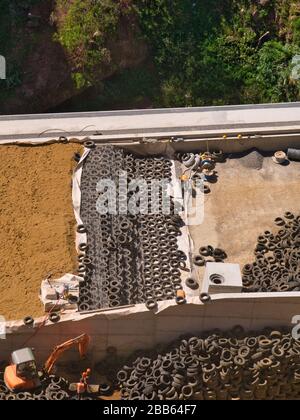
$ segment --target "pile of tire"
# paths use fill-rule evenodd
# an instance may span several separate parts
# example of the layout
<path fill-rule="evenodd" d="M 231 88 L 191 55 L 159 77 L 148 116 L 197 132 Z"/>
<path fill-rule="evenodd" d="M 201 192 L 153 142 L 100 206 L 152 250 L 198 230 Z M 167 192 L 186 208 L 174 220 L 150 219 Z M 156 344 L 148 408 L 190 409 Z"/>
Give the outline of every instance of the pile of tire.
<path fill-rule="evenodd" d="M 43 380 L 40 388 L 37 389 L 32 392 L 27 391 L 25 392 L 17 392 L 13 393 L 7 388 L 3 380 L 3 374 L 0 382 L 0 400 L 54 400 L 58 401 L 63 400 L 70 400 L 73 396 L 69 390 L 69 384 L 64 378 L 51 375 Z"/>
<path fill-rule="evenodd" d="M 283 218 L 279 217 L 275 219 L 275 223 L 278 227 L 278 231 L 275 233 L 268 231 L 259 236 L 257 245 L 255 249 L 255 261 L 250 264 L 246 264 L 243 269 L 243 280 L 244 292 L 279 292 L 300 291 L 300 216 L 296 216 L 290 212 L 286 212 Z"/>
<path fill-rule="evenodd" d="M 178 249 L 177 239 L 181 233 L 182 219 L 174 212 L 174 203 L 171 199 L 170 214 L 163 212 L 164 199 L 171 177 L 171 161 L 162 157 L 140 157 L 133 155 L 122 149 L 110 146 L 92 148 L 84 163 L 81 184 L 81 217 L 84 225 L 79 228 L 87 232 L 87 244 L 80 244 L 79 273 L 83 278 L 80 288 L 79 310 L 83 312 L 97 309 L 142 303 L 146 303 L 149 308 L 154 308 L 158 301 L 176 298 L 176 291 L 181 288 L 181 270 L 186 268 L 186 255 Z M 98 188 L 101 181 L 113 181 L 117 191 L 116 214 L 103 214 L 99 209 L 99 198 L 103 199 L 108 190 Z M 148 202 L 140 200 L 137 214 L 126 209 L 130 206 L 133 191 L 127 195 L 128 185 L 135 180 L 143 180 L 143 187 L 139 185 L 136 192 L 147 198 Z M 162 181 L 157 197 L 156 207 L 154 210 L 151 189 L 153 180 Z M 124 176 L 119 178 L 120 172 Z"/>
<path fill-rule="evenodd" d="M 117 374 L 123 400 L 273 400 L 300 399 L 300 341 L 294 340 L 289 332 L 283 329 L 273 330 L 268 328 L 260 333 L 251 332 L 247 333 L 240 327 L 236 327 L 226 334 L 218 330 L 192 337 L 186 337 L 174 342 L 158 354 L 155 350 L 147 356 L 141 354 L 133 363 L 129 362 Z"/>
<path fill-rule="evenodd" d="M 206 246 L 204 246 L 200 247 L 199 251 L 199 255 L 195 255 L 193 259 L 194 266 L 195 265 L 200 267 L 202 266 L 206 266 L 207 263 L 215 262 L 220 263 L 224 263 L 227 258 L 227 254 L 224 250 L 219 248 L 215 248 L 210 245 Z"/>

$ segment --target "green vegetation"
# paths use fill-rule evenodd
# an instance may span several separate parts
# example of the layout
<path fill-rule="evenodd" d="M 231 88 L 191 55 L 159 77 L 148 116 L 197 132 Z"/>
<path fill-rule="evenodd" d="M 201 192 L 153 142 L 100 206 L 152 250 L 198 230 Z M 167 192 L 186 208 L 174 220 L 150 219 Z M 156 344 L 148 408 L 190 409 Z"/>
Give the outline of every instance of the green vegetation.
<path fill-rule="evenodd" d="M 297 17 L 297 2 L 273 0 L 264 2 L 244 0 L 135 0 L 135 9 L 139 16 L 141 28 L 152 48 L 152 52 L 161 83 L 161 95 L 158 99 L 159 105 L 172 106 L 185 106 L 263 102 L 291 101 L 300 99 L 300 84 L 290 79 L 293 55 L 300 53 L 300 17 Z M 294 5 L 294 17 L 289 15 Z M 289 31 L 293 30 L 293 36 L 289 39 Z"/>
<path fill-rule="evenodd" d="M 13 96 L 17 87 L 23 84 L 27 70 L 24 63 L 36 46 L 45 41 L 45 31 L 49 33 L 48 43 L 52 38 L 52 31 L 56 31 L 54 38 L 65 49 L 70 65 L 73 81 L 79 92 L 94 90 L 90 103 L 81 100 L 79 107 L 98 108 L 134 107 L 144 103 L 158 107 L 215 105 L 291 101 L 300 100 L 300 79 L 295 78 L 295 56 L 300 55 L 300 9 L 299 0 L 54 0 L 0 0 L 0 53 L 7 58 L 7 80 L 0 82 L 0 99 L 4 104 L 5 98 Z M 146 40 L 149 48 L 148 62 L 138 69 L 121 70 L 117 68 L 123 57 L 120 51 L 120 60 L 115 59 L 118 53 L 118 46 L 123 41 L 124 51 L 130 58 L 130 45 L 135 45 L 132 41 L 132 36 L 139 36 Z M 34 28 L 34 22 L 29 22 L 28 10 L 42 10 L 44 28 Z M 44 11 L 53 5 L 52 20 L 57 26 L 47 26 Z M 29 75 L 36 70 L 29 67 Z M 113 78 L 105 80 L 107 76 L 114 74 Z M 135 30 L 137 22 L 141 32 Z M 115 39 L 120 40 L 118 45 L 113 43 Z"/>
<path fill-rule="evenodd" d="M 119 15 L 120 9 L 117 1 L 111 0 L 102 0 L 96 2 L 92 0 L 75 0 L 71 2 L 68 0 L 57 0 L 57 6 L 59 14 L 65 15 L 62 24 L 58 24 L 58 31 L 54 39 L 60 42 L 69 54 L 76 69 L 73 74 L 73 78 L 76 85 L 79 89 L 97 83 L 101 77 L 104 67 L 111 65 L 111 58 L 110 51 L 106 46 L 107 41 L 109 36 L 113 36 L 116 30 L 119 19 Z"/>
<path fill-rule="evenodd" d="M 293 20 L 292 29 L 293 27 L 293 42 L 299 45 L 300 45 L 300 17 Z"/>
<path fill-rule="evenodd" d="M 96 86 L 89 88 L 78 95 L 72 98 L 60 106 L 55 108 L 55 112 L 78 112 L 91 111 L 106 110 L 136 108 L 147 107 L 152 104 L 159 93 L 159 82 L 148 68 L 144 66 L 140 68 L 128 69 L 104 81 Z"/>

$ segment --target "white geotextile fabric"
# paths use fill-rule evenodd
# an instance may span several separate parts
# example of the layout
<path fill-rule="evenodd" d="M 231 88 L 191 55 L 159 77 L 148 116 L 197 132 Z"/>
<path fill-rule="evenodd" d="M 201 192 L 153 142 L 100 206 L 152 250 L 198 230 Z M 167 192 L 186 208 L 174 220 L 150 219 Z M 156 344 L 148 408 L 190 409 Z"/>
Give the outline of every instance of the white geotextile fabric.
<path fill-rule="evenodd" d="M 81 178 L 82 174 L 83 164 L 89 153 L 90 149 L 85 148 L 82 156 L 75 170 L 73 175 L 72 186 L 72 198 L 75 217 L 78 226 L 79 225 L 83 224 L 82 220 L 80 216 L 81 198 Z M 76 232 L 76 248 L 78 252 L 78 247 L 80 243 L 87 243 L 87 233 L 84 234 Z"/>
<path fill-rule="evenodd" d="M 193 241 L 189 233 L 187 215 L 185 210 L 181 215 L 186 224 L 181 229 L 182 235 L 179 236 L 178 241 L 178 246 L 187 256 L 187 271 L 182 271 L 182 285 L 188 298 L 198 295 L 198 291 L 193 291 L 185 286 L 185 281 L 190 275 L 191 264 L 190 260 L 193 250 Z M 81 198 L 81 179 L 83 167 L 83 164 L 91 149 L 85 149 L 80 161 L 73 174 L 73 188 L 72 195 L 75 218 L 78 225 L 83 223 L 80 216 Z M 173 158 L 174 156 L 174 150 L 168 142 L 160 145 L 160 154 L 164 154 L 167 158 L 172 159 L 172 185 L 169 193 L 174 199 L 178 198 L 182 198 L 181 189 L 181 182 L 176 173 L 175 162 Z M 139 153 L 144 152 L 146 156 L 150 154 L 158 154 L 157 145 L 152 146 L 148 144 L 138 148 Z M 76 235 L 76 246 L 77 250 L 80 243 L 87 243 L 87 234 L 81 234 L 77 232 Z M 168 301 L 159 303 L 159 312 L 169 306 Z M 128 310 L 127 314 L 136 312 L 133 306 L 128 306 Z"/>

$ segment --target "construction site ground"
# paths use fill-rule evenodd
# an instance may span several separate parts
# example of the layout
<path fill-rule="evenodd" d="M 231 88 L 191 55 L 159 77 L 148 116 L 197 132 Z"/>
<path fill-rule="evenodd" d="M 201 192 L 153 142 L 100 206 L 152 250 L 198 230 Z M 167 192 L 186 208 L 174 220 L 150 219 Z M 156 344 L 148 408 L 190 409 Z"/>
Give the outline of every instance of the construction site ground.
<path fill-rule="evenodd" d="M 74 272 L 76 265 L 74 218 L 71 193 L 71 177 L 75 162 L 73 158 L 74 153 L 79 151 L 81 146 L 74 144 L 55 144 L 35 147 L 17 146 L 1 146 L 0 183 L 1 198 L 0 213 L 0 258 L 1 262 L 0 279 L 0 314 L 10 320 L 20 319 L 25 316 L 41 316 L 44 312 L 38 296 L 42 280 L 50 274 L 57 277 L 69 272 Z"/>
<path fill-rule="evenodd" d="M 242 269 L 244 264 L 254 262 L 254 251 L 258 236 L 268 230 L 275 232 L 279 230 L 274 223 L 275 217 L 282 217 L 286 211 L 290 211 L 299 214 L 300 191 L 299 185 L 300 181 L 300 162 L 291 162 L 287 165 L 281 165 L 275 164 L 270 156 L 262 157 L 255 152 L 243 156 L 232 155 L 225 163 L 218 163 L 216 168 L 218 175 L 217 183 L 210 184 L 211 193 L 205 196 L 204 220 L 202 224 L 197 226 L 190 226 L 190 230 L 195 246 L 195 253 L 199 252 L 199 247 L 210 245 L 224 249 L 228 256 L 227 262 L 240 264 Z M 204 269 L 200 268 L 199 273 L 199 280 L 203 279 Z"/>
<path fill-rule="evenodd" d="M 1 146 L 2 156 L 0 168 L 1 201 L 0 216 L 0 256 L 1 260 L 0 283 L 0 314 L 10 320 L 30 315 L 35 317 L 43 315 L 43 309 L 38 296 L 41 281 L 50 274 L 55 278 L 76 269 L 76 259 L 74 227 L 75 223 L 72 205 L 71 186 L 71 177 L 75 162 L 73 158 L 74 153 L 80 151 L 80 146 L 76 144 L 54 144 L 36 147 L 16 146 Z M 210 245 L 224 249 L 228 256 L 227 262 L 238 263 L 242 265 L 253 261 L 253 254 L 258 236 L 266 230 L 277 230 L 273 220 L 287 211 L 299 213 L 300 188 L 300 163 L 294 162 L 284 166 L 276 165 L 270 156 L 264 157 L 255 152 L 243 156 L 231 155 L 226 162 L 217 164 L 218 181 L 210 185 L 211 193 L 205 196 L 204 220 L 202 224 L 189 227 L 193 239 L 196 255 L 201 246 Z M 204 269 L 199 269 L 199 279 L 203 279 Z"/>

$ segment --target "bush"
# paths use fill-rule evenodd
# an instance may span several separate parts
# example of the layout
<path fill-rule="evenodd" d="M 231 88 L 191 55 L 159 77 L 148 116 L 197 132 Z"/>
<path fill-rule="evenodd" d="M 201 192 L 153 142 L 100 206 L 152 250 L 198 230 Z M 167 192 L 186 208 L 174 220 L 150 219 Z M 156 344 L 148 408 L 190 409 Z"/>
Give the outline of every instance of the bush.
<path fill-rule="evenodd" d="M 282 100 L 294 100 L 298 98 L 299 87 L 289 83 L 291 52 L 297 50 L 296 45 L 286 46 L 280 39 L 281 28 L 276 21 L 274 10 L 278 5 L 276 1 L 272 0 L 266 5 L 262 6 L 249 0 L 135 0 L 135 5 L 143 32 L 152 48 L 152 52 L 160 78 L 161 86 L 161 97 L 158 102 L 166 106 L 178 106 L 228 104 Z M 267 30 L 275 43 L 259 45 L 258 40 Z M 297 20 L 294 24 L 295 41 L 300 24 Z"/>
<path fill-rule="evenodd" d="M 294 100 L 299 97 L 299 85 L 295 85 L 295 83 L 291 82 L 292 66 L 292 61 L 294 56 L 297 52 L 297 48 L 290 45 L 283 45 L 279 42 L 272 41 L 265 44 L 258 54 L 258 62 L 256 70 L 256 79 L 259 95 L 259 99 L 268 102 L 282 102 Z"/>
<path fill-rule="evenodd" d="M 141 30 L 149 45 L 158 78 L 157 85 L 159 91 L 154 102 L 155 106 L 189 106 L 294 100 L 299 99 L 299 84 L 291 79 L 291 63 L 293 55 L 299 53 L 300 35 L 300 18 L 295 18 L 292 25 L 293 43 L 291 37 L 291 10 L 292 0 L 287 0 L 283 3 L 273 0 L 264 5 L 250 0 L 100 0 L 57 0 L 59 16 L 65 16 L 59 22 L 56 38 L 68 52 L 74 65 L 74 73 L 73 78 L 78 89 L 99 84 L 103 77 L 102 70 L 111 65 L 111 56 L 107 44 L 108 38 L 114 35 L 124 8 L 130 12 L 134 11 L 138 17 Z M 135 91 L 132 78 L 129 83 L 124 72 L 124 92 Z M 260 37 L 268 31 L 269 38 L 259 42 Z M 286 33 L 286 42 L 282 37 Z"/>
<path fill-rule="evenodd" d="M 300 17 L 294 20 L 292 24 L 293 32 L 293 39 L 294 43 L 300 45 Z"/>
<path fill-rule="evenodd" d="M 57 0 L 58 13 L 65 16 L 59 24 L 55 39 L 60 42 L 67 51 L 71 58 L 76 68 L 75 73 L 73 77 L 77 86 L 83 87 L 97 82 L 101 75 L 102 66 L 110 65 L 111 61 L 110 51 L 106 47 L 106 42 L 109 36 L 113 36 L 117 27 L 120 12 L 119 3 L 113 0 L 103 0 L 99 1 L 89 0 L 75 0 L 71 2 L 67 0 Z"/>

